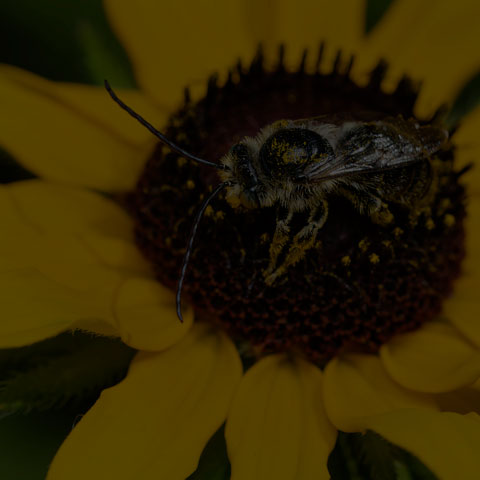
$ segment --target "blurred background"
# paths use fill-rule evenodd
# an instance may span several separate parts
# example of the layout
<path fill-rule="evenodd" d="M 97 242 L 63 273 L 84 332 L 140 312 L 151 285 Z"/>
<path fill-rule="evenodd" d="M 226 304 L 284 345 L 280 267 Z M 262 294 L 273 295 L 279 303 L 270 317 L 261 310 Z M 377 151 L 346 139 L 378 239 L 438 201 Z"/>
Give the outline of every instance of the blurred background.
<path fill-rule="evenodd" d="M 0 58 L 2 62 L 19 66 L 53 80 L 103 85 L 103 79 L 107 76 L 119 86 L 134 87 L 135 82 L 126 56 L 110 29 L 102 7 L 102 0 L 2 0 L 0 7 Z"/>

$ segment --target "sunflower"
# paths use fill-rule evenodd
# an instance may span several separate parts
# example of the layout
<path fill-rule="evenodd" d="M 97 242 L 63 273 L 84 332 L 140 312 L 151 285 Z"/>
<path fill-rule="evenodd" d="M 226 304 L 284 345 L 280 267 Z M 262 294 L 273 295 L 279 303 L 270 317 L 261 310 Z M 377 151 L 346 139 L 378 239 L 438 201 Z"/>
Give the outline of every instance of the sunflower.
<path fill-rule="evenodd" d="M 101 87 L 50 82 L 14 67 L 2 66 L 0 84 L 2 107 L 1 143 L 21 164 L 39 178 L 11 183 L 1 188 L 2 310 L 0 347 L 26 346 L 68 330 L 80 329 L 118 338 L 138 351 L 124 380 L 103 393 L 70 433 L 52 463 L 47 479 L 122 478 L 186 479 L 195 469 L 208 440 L 225 422 L 225 436 L 233 479 L 329 479 L 327 461 L 339 433 L 372 431 L 413 454 L 441 479 L 476 478 L 479 470 L 480 421 L 479 412 L 480 332 L 477 292 L 480 281 L 478 171 L 466 168 L 478 155 L 479 108 L 464 118 L 436 159 L 445 165 L 432 206 L 413 222 L 394 209 L 394 223 L 380 228 L 339 201 L 325 227 L 324 257 L 314 252 L 290 268 L 287 282 L 267 287 L 256 277 L 273 231 L 271 211 L 252 219 L 219 196 L 206 213 L 194 248 L 184 291 L 191 304 L 179 323 L 171 288 L 177 282 L 192 216 L 216 178 L 209 169 L 188 162 L 157 143 L 151 134 L 118 109 Z M 431 117 L 443 103 L 449 105 L 478 68 L 478 2 L 464 1 L 462 7 L 440 0 L 436 6 L 412 0 L 396 0 L 368 36 L 363 30 L 363 2 L 279 2 L 275 4 L 178 2 L 162 5 L 149 0 L 137 3 L 108 0 L 104 3 L 111 23 L 131 59 L 141 91 L 117 90 L 120 97 L 156 125 L 167 125 L 167 135 L 186 149 L 214 160 L 225 153 L 233 142 L 278 119 L 349 113 L 348 120 L 363 120 L 368 115 L 413 117 L 423 124 L 442 124 L 441 114 Z M 333 270 L 312 269 L 328 259 Z M 322 294 L 312 298 L 312 283 Z"/>

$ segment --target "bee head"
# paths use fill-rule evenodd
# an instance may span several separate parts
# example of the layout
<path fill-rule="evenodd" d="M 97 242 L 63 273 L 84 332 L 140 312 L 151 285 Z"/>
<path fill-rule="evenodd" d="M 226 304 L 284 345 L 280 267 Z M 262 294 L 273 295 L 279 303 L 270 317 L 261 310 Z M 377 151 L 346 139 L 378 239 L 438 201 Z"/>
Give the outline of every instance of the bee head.
<path fill-rule="evenodd" d="M 262 170 L 265 175 L 273 179 L 288 179 L 300 183 L 305 180 L 304 172 L 306 167 L 314 163 L 319 163 L 327 162 L 335 156 L 333 149 L 327 139 L 312 130 L 305 128 L 281 128 L 268 137 L 259 150 L 259 162 Z"/>
<path fill-rule="evenodd" d="M 232 192 L 233 196 L 242 197 L 249 204 L 254 204 L 260 207 L 260 202 L 258 194 L 260 184 L 257 173 L 254 167 L 254 157 L 248 146 L 242 143 L 238 143 L 232 146 L 226 158 L 228 159 L 225 163 L 228 168 L 223 174 L 224 179 L 230 180 L 234 185 Z"/>

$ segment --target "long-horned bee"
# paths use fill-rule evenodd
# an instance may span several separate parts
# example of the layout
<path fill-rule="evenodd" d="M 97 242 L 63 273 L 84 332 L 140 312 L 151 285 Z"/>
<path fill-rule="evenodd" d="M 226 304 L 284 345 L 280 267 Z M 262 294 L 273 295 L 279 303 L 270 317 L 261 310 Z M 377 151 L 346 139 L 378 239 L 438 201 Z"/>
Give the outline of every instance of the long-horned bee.
<path fill-rule="evenodd" d="M 448 139 L 448 131 L 432 125 L 422 125 L 412 120 L 390 117 L 375 121 L 333 121 L 329 116 L 298 120 L 282 120 L 265 127 L 254 137 L 247 137 L 231 147 L 230 151 L 217 163 L 196 157 L 177 146 L 118 98 L 106 81 L 106 88 L 113 100 L 175 152 L 196 162 L 218 169 L 223 180 L 203 202 L 194 221 L 177 287 L 177 314 L 182 320 L 180 304 L 182 287 L 196 232 L 201 218 L 210 201 L 221 191 L 226 189 L 226 198 L 231 204 L 254 210 L 259 208 L 276 207 L 276 227 L 270 247 L 269 264 L 263 273 L 266 284 L 271 285 L 293 265 L 303 258 L 308 250 L 317 245 L 321 230 L 328 218 L 328 202 L 334 195 L 346 198 L 360 214 L 366 215 L 375 223 L 385 225 L 393 219 L 387 204 L 394 203 L 407 206 L 413 212 L 428 204 L 429 193 L 434 190 L 436 178 L 432 162 L 433 155 L 443 147 Z M 293 217 L 302 213 L 303 223 L 299 228 Z"/>
<path fill-rule="evenodd" d="M 266 283 L 271 284 L 293 264 L 300 260 L 308 249 L 315 245 L 319 231 L 327 220 L 329 197 L 334 194 L 347 198 L 358 212 L 369 216 L 375 223 L 386 224 L 393 219 L 386 203 L 393 202 L 412 207 L 420 204 L 428 195 L 434 179 L 431 157 L 448 139 L 448 132 L 435 126 L 423 126 L 400 117 L 368 122 L 341 122 L 334 124 L 324 116 L 310 119 L 279 121 L 266 127 L 254 138 L 247 137 L 233 147 L 220 162 L 227 167 L 220 175 L 230 184 L 226 197 L 232 202 L 239 200 L 247 207 L 256 208 L 278 206 L 276 228 L 270 248 L 270 263 L 264 274 Z M 307 222 L 294 232 L 291 227 L 294 214 L 308 211 Z"/>

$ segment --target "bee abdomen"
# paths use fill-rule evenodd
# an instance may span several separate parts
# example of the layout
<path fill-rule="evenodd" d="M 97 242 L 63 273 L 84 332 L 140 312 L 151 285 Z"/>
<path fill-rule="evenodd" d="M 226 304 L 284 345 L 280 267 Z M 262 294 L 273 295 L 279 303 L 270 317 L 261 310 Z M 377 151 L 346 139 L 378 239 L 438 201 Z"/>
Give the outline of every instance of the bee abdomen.
<path fill-rule="evenodd" d="M 434 172 L 430 161 L 425 160 L 406 167 L 403 167 L 390 171 L 384 173 L 383 191 L 383 197 L 387 200 L 398 203 L 402 203 L 413 206 L 418 203 L 423 199 L 427 197 L 433 186 Z"/>

